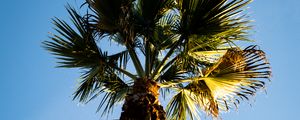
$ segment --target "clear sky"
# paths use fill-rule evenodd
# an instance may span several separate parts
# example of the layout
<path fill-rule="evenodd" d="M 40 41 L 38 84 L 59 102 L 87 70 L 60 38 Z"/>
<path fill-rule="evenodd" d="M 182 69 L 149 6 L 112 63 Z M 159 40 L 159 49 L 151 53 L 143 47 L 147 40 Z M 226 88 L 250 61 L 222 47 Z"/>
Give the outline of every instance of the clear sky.
<path fill-rule="evenodd" d="M 81 0 L 7 0 L 1 1 L 0 14 L 0 40 L 1 44 L 0 51 L 0 120 L 93 120 L 106 119 L 106 117 L 100 119 L 100 113 L 95 113 L 99 100 L 86 105 L 81 105 L 76 101 L 72 101 L 72 94 L 76 87 L 76 81 L 79 77 L 79 70 L 60 69 L 54 67 L 56 64 L 53 56 L 40 47 L 42 41 L 48 39 L 48 32 L 53 32 L 51 20 L 54 16 L 65 19 L 69 18 L 64 8 L 67 2 L 76 7 L 81 5 Z M 300 96 L 299 90 L 300 80 L 299 76 L 300 60 L 299 54 L 300 36 L 300 0 L 255 0 L 249 7 L 250 18 L 255 20 L 255 31 L 252 37 L 257 40 L 256 44 L 259 44 L 269 57 L 273 70 L 273 74 L 272 83 L 268 85 L 267 94 L 261 93 L 257 95 L 256 101 L 252 103 L 252 107 L 248 105 L 241 105 L 237 113 L 235 110 L 223 115 L 223 120 L 292 120 L 299 118 Z M 109 116 L 109 120 L 119 117 L 119 109 L 115 109 L 115 115 Z"/>

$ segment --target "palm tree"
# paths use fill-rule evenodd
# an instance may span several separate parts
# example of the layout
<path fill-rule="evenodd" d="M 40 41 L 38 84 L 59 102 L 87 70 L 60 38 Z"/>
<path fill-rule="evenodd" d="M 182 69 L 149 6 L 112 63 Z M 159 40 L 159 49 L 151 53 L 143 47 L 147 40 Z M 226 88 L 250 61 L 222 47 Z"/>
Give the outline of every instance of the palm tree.
<path fill-rule="evenodd" d="M 214 118 L 218 118 L 221 111 L 226 111 L 237 108 L 241 100 L 247 100 L 259 90 L 263 89 L 271 74 L 270 67 L 264 52 L 255 45 L 251 45 L 243 49 L 236 44 L 237 41 L 249 41 L 248 34 L 251 27 L 243 8 L 251 0 L 86 0 L 82 6 L 88 11 L 83 15 L 68 5 L 67 10 L 71 18 L 72 23 L 70 24 L 56 17 L 53 21 L 57 33 L 50 36 L 51 39 L 43 42 L 43 46 L 59 59 L 59 67 L 70 68 L 78 68 L 83 69 L 82 80 L 73 98 L 86 103 L 100 95 L 102 95 L 99 107 L 106 113 L 111 111 L 117 102 L 124 102 L 120 119 L 125 120 L 161 120 L 170 119 L 174 120 L 193 119 L 200 119 L 199 114 L 203 111 Z M 101 48 L 98 41 L 108 41 L 118 43 L 123 50 L 114 54 L 109 53 Z M 159 97 L 170 101 L 165 110 L 160 103 Z M 136 71 L 129 70 L 127 66 L 132 66 Z"/>

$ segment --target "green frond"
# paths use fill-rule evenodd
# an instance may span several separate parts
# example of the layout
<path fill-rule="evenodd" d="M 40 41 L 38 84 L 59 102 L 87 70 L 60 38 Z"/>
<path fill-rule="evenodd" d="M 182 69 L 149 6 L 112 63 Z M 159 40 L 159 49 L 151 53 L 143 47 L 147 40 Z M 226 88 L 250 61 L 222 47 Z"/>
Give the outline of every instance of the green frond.
<path fill-rule="evenodd" d="M 123 73 L 125 72 L 118 70 L 122 68 L 117 68 L 117 63 L 115 62 L 121 62 L 120 65 L 123 63 L 120 59 L 122 59 L 124 54 L 127 54 L 126 51 L 120 53 L 108 56 L 105 54 L 106 55 L 101 57 L 103 58 L 107 58 L 97 62 L 99 62 L 99 65 L 90 69 L 86 72 L 82 76 L 83 81 L 80 84 L 80 85 L 74 94 L 74 99 L 78 98 L 80 102 L 84 102 L 89 101 L 88 99 L 99 89 L 109 89 L 107 90 L 115 89 L 112 86 L 116 84 L 112 84 L 116 82 L 119 83 L 115 85 L 124 84 L 126 84 L 117 76 L 122 74 L 124 74 L 130 77 L 134 75 Z M 116 86 L 114 87 L 119 87 L 117 86 Z"/>
<path fill-rule="evenodd" d="M 53 24 L 56 26 L 55 30 L 57 31 L 58 35 L 54 34 L 50 37 L 51 40 L 43 42 L 43 47 L 50 51 L 53 54 L 57 56 L 62 61 L 58 62 L 60 63 L 60 67 L 72 67 L 87 68 L 91 68 L 98 65 L 101 58 L 102 53 L 101 52 L 98 48 L 95 42 L 93 35 L 94 30 L 91 30 L 89 26 L 90 24 L 77 13 L 73 8 L 69 7 L 67 9 L 71 17 L 71 20 L 76 29 L 74 29 L 68 24 L 64 21 L 61 20 L 57 18 L 53 20 Z"/>
<path fill-rule="evenodd" d="M 174 83 L 172 82 L 174 81 L 184 79 L 186 78 L 186 71 L 182 71 L 178 66 L 174 65 L 166 69 L 165 72 L 161 73 L 162 74 L 158 82 L 160 83 L 158 83 L 161 88 L 162 97 L 165 98 L 167 94 L 165 93 L 169 93 L 171 89 L 172 88 L 166 86 L 179 86 L 176 84 L 167 84 L 170 82 Z"/>
<path fill-rule="evenodd" d="M 194 99 L 193 101 L 195 95 L 187 90 L 183 89 L 182 89 L 172 98 L 167 106 L 166 110 L 168 119 L 173 120 L 183 120 L 187 119 L 187 115 L 193 120 L 200 120 L 198 108 L 197 110 L 197 104 L 195 104 Z"/>
<path fill-rule="evenodd" d="M 50 36 L 50 40 L 43 42 L 43 47 L 50 51 L 50 52 L 55 55 L 59 57 L 56 57 L 62 61 L 57 62 L 61 65 L 58 67 L 73 67 L 90 69 L 96 67 L 100 66 L 104 63 L 113 67 L 118 67 L 117 64 L 121 68 L 126 68 L 129 57 L 128 56 L 128 51 L 126 50 L 110 56 L 107 56 L 107 52 L 102 52 L 100 48 L 97 47 L 94 31 L 90 26 L 90 25 L 86 19 L 78 14 L 73 8 L 69 7 L 67 9 L 71 17 L 72 22 L 76 29 L 74 29 L 67 23 L 57 18 L 57 19 L 53 20 L 54 25 L 56 26 L 55 30 L 56 30 L 58 34 L 53 34 Z"/>
<path fill-rule="evenodd" d="M 174 31 L 178 28 L 176 28 L 178 25 L 179 16 L 172 11 L 170 12 L 169 12 L 165 15 L 160 18 L 157 22 L 155 27 L 153 29 L 153 35 L 150 36 L 151 39 L 149 39 L 152 44 L 154 45 L 155 49 L 160 50 L 164 50 L 169 49 L 172 45 L 173 44 L 178 40 L 180 35 L 175 32 Z"/>
<path fill-rule="evenodd" d="M 271 72 L 269 64 L 263 51 L 257 49 L 257 46 L 250 46 L 243 50 L 236 49 L 232 49 L 228 50 L 226 54 L 213 66 L 209 67 L 203 74 L 207 77 L 203 80 L 208 87 L 211 92 L 211 95 L 217 103 L 219 110 L 226 111 L 231 108 L 236 107 L 239 102 L 239 99 L 244 99 L 248 100 L 250 96 L 254 96 L 257 90 L 261 90 L 265 87 L 265 83 L 264 79 L 269 79 L 271 75 Z"/>
<path fill-rule="evenodd" d="M 100 85 L 100 83 L 97 78 L 97 74 L 98 75 L 100 71 L 99 67 L 95 67 L 97 68 L 90 69 L 89 71 L 85 72 L 85 73 L 82 77 L 82 82 L 81 80 L 80 85 L 74 93 L 73 101 L 74 100 L 77 98 L 78 98 L 80 102 L 86 102 L 88 99 L 93 93 L 96 88 L 96 87 Z"/>
<path fill-rule="evenodd" d="M 109 80 L 102 80 L 103 82 L 103 86 L 99 88 L 98 93 L 94 95 L 91 99 L 91 100 L 98 96 L 98 95 L 103 94 L 104 94 L 104 98 L 103 96 L 102 99 L 98 107 L 97 111 L 101 111 L 100 110 L 102 107 L 104 112 L 101 114 L 103 115 L 107 112 L 108 112 L 112 111 L 114 106 L 118 103 L 124 101 L 125 97 L 129 91 L 130 87 L 119 78 L 117 77 L 110 77 Z"/>
<path fill-rule="evenodd" d="M 225 36 L 228 36 L 238 38 L 234 40 L 245 39 L 239 37 L 244 37 L 244 34 L 246 34 L 245 30 L 249 29 L 247 25 L 248 21 L 243 19 L 245 16 L 239 16 L 243 10 L 239 10 L 251 1 L 237 0 L 233 0 L 229 2 L 228 0 L 191 0 L 177 0 L 178 8 L 182 17 L 180 27 L 181 25 L 181 32 L 187 35 L 192 35 L 192 34 L 209 36 L 210 35 L 215 35 L 221 33 Z M 236 31 L 234 32 L 225 32 L 227 31 Z"/>
<path fill-rule="evenodd" d="M 123 74 L 135 79 L 135 76 L 125 70 L 129 59 L 129 54 L 127 50 L 111 55 L 107 55 L 107 52 L 102 52 L 95 42 L 95 36 L 94 31 L 86 19 L 78 14 L 73 8 L 69 7 L 67 9 L 71 17 L 71 20 L 76 29 L 74 29 L 68 24 L 64 21 L 57 19 L 53 20 L 54 25 L 56 26 L 55 30 L 56 30 L 58 34 L 54 34 L 50 36 L 51 40 L 43 42 L 45 48 L 51 52 L 52 54 L 56 55 L 59 60 L 59 67 L 76 68 L 81 68 L 86 71 L 84 73 L 81 77 L 82 79 L 79 86 L 74 94 L 74 99 L 79 99 L 80 102 L 86 102 L 95 97 L 96 92 L 103 93 L 105 92 L 112 100 L 104 100 L 109 102 L 109 107 L 105 107 L 107 111 L 113 106 L 114 102 L 121 101 L 127 92 L 123 91 L 129 87 L 117 76 Z"/>
<path fill-rule="evenodd" d="M 118 61 L 119 63 L 118 62 L 119 68 L 121 68 L 126 69 L 129 58 L 129 51 L 127 50 L 123 50 L 125 51 L 122 51 L 118 53 L 108 56 L 111 62 L 112 61 Z"/>
<path fill-rule="evenodd" d="M 169 49 L 174 43 L 175 45 L 176 40 L 180 37 L 179 36 L 178 34 L 166 33 L 165 32 L 167 31 L 163 29 L 165 28 L 158 27 L 154 32 L 154 34 L 152 36 L 150 41 L 153 45 L 156 50 L 164 50 Z"/>
<path fill-rule="evenodd" d="M 139 22 L 141 27 L 142 26 L 143 26 L 142 31 L 144 31 L 147 33 L 151 32 L 154 27 L 161 17 L 163 17 L 166 13 L 168 11 L 173 8 L 174 3 L 173 2 L 175 1 L 171 0 L 150 0 L 152 1 L 146 0 L 139 0 L 137 4 L 137 11 L 139 14 L 138 24 Z"/>
<path fill-rule="evenodd" d="M 254 96 L 258 90 L 264 89 L 265 85 L 265 79 L 270 79 L 271 73 L 270 66 L 263 51 L 259 50 L 257 46 L 250 46 L 242 50 L 235 48 L 229 49 L 225 51 L 226 53 L 218 59 L 218 62 L 215 62 L 213 66 L 207 67 L 203 71 L 204 76 L 198 76 L 161 83 L 162 87 L 173 87 L 179 84 L 183 83 L 188 84 L 183 88 L 192 92 L 195 96 L 192 97 L 193 102 L 198 105 L 204 111 L 209 115 L 214 117 L 218 117 L 220 111 L 227 111 L 233 108 L 237 108 L 237 107 L 241 100 L 249 100 L 249 97 Z M 215 54 L 215 52 L 212 53 Z"/>
<path fill-rule="evenodd" d="M 170 81 L 174 80 L 183 79 L 185 78 L 185 75 L 186 71 L 181 70 L 178 66 L 174 65 L 170 67 L 163 73 L 162 74 L 160 80 L 165 81 Z"/>
<path fill-rule="evenodd" d="M 179 56 L 177 60 L 176 58 L 176 62 L 174 64 L 180 68 L 178 69 L 180 69 L 187 72 L 189 74 L 185 75 L 188 76 L 190 74 L 197 74 L 199 76 L 202 74 L 201 69 L 201 62 L 199 60 L 195 59 L 194 58 L 189 56 L 185 54 L 181 54 L 177 55 Z"/>
<path fill-rule="evenodd" d="M 241 8 L 250 2 L 250 1 L 235 0 L 230 2 L 226 0 L 209 1 L 203 0 L 185 0 L 181 1 L 176 1 L 177 6 L 178 14 L 176 10 L 172 14 L 181 16 L 176 19 L 180 19 L 177 23 L 173 28 L 178 28 L 178 30 L 174 29 L 172 34 L 177 35 L 173 41 L 174 42 L 168 42 L 167 53 L 162 61 L 154 71 L 152 76 L 155 80 L 160 76 L 155 74 L 162 72 L 163 66 L 167 64 L 172 55 L 179 56 L 179 63 L 182 65 L 182 69 L 195 73 L 205 65 L 205 62 L 201 62 L 200 60 L 193 57 L 189 53 L 193 52 L 217 50 L 219 46 L 223 46 L 227 44 L 231 45 L 236 40 L 248 40 L 246 32 L 249 28 L 247 20 L 243 20 L 244 16 L 238 16 L 242 12 Z M 162 32 L 158 33 L 164 33 L 159 36 L 169 35 Z"/>
<path fill-rule="evenodd" d="M 212 91 L 206 83 L 205 81 L 201 80 L 199 81 L 195 81 L 189 84 L 184 88 L 190 91 L 190 92 L 194 94 L 193 99 L 195 101 L 192 101 L 200 107 L 198 108 L 200 108 L 204 111 L 209 115 L 213 116 L 214 117 L 218 117 L 219 113 L 219 109 L 217 101 L 214 98 Z"/>
<path fill-rule="evenodd" d="M 97 30 L 102 33 L 113 34 L 117 32 L 119 28 L 119 20 L 120 14 L 122 14 L 121 8 L 122 2 L 122 0 L 86 0 L 86 1 L 91 9 L 93 10 L 96 15 L 92 15 L 95 17 L 90 19 L 93 19 L 91 20 L 96 27 Z"/>
<path fill-rule="evenodd" d="M 114 106 L 118 103 L 123 101 L 127 93 L 128 93 L 129 87 L 126 83 L 115 74 L 114 75 L 113 71 L 108 69 L 108 68 L 103 71 L 100 70 L 96 68 L 91 70 L 87 72 L 85 76 L 83 76 L 83 80 L 80 85 L 76 92 L 74 94 L 74 99 L 79 98 L 79 101 L 86 103 L 96 98 L 100 95 L 103 95 L 102 99 L 98 107 L 97 111 L 98 111 L 103 108 L 104 113 L 103 111 L 102 115 L 111 111 L 112 111 Z"/>

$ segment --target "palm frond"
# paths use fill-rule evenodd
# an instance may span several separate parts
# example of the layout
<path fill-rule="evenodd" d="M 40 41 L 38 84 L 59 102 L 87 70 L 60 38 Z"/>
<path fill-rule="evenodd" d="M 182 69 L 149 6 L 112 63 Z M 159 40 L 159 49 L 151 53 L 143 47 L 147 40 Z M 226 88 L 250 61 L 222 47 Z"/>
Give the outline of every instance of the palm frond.
<path fill-rule="evenodd" d="M 100 103 L 98 107 L 97 111 L 99 111 L 103 108 L 104 113 L 103 111 L 102 115 L 103 115 L 107 112 L 108 113 L 113 110 L 113 107 L 118 103 L 124 101 L 125 97 L 127 94 L 130 88 L 129 84 L 128 86 L 122 79 L 121 80 L 118 76 L 114 75 L 112 76 L 107 77 L 107 79 L 101 79 L 101 81 L 102 85 L 97 87 L 95 90 L 96 95 L 95 93 L 92 97 L 91 96 L 89 101 L 92 100 L 102 94 L 104 94 Z"/>
<path fill-rule="evenodd" d="M 205 74 L 209 79 L 205 80 L 208 84 L 213 84 L 217 86 L 213 88 L 220 90 L 215 92 L 216 96 L 225 96 L 224 92 L 239 92 L 234 95 L 240 96 L 241 94 L 248 95 L 254 95 L 255 91 L 264 87 L 266 82 L 262 79 L 269 79 L 271 75 L 271 72 L 269 64 L 263 51 L 257 49 L 257 46 L 250 46 L 243 50 L 231 50 L 226 53 L 222 58 L 219 63 L 213 66 L 206 71 Z M 223 87 L 223 90 L 216 87 L 221 85 L 229 87 Z M 218 95 L 221 90 L 223 95 Z M 227 93 L 230 97 L 234 97 L 233 96 Z"/>
<path fill-rule="evenodd" d="M 180 29 L 179 33 L 180 33 L 186 36 L 186 41 L 181 45 L 184 49 L 182 54 L 190 54 L 191 52 L 208 51 L 217 50 L 221 46 L 234 44 L 234 41 L 241 40 L 248 40 L 247 30 L 250 29 L 249 22 L 249 20 L 244 20 L 245 16 L 241 16 L 242 11 L 244 11 L 240 9 L 251 1 L 235 0 L 228 2 L 228 0 L 207 1 L 205 0 L 188 0 L 184 1 L 176 1 L 181 5 L 180 9 L 181 13 Z"/>
<path fill-rule="evenodd" d="M 140 25 L 137 26 L 142 26 L 144 27 L 140 29 L 146 33 L 144 34 L 148 34 L 151 33 L 151 32 L 160 18 L 164 16 L 168 10 L 170 10 L 173 6 L 174 5 L 173 0 L 150 0 L 152 1 L 146 0 L 139 0 L 137 4 L 137 9 L 138 15 L 136 20 L 139 20 L 136 22 Z"/>
<path fill-rule="evenodd" d="M 213 66 L 209 68 L 204 72 L 207 79 L 204 80 L 209 89 L 211 90 L 213 98 L 218 102 L 218 106 L 220 110 L 227 110 L 233 107 L 238 103 L 239 99 L 249 99 L 249 96 L 255 95 L 256 91 L 265 88 L 265 83 L 264 79 L 269 79 L 271 75 L 270 67 L 265 55 L 263 51 L 257 49 L 257 46 L 250 46 L 243 50 L 234 49 L 230 50 Z"/>
<path fill-rule="evenodd" d="M 187 118 L 187 114 L 192 120 L 197 119 L 195 120 L 200 120 L 198 108 L 197 110 L 197 104 L 195 104 L 194 99 L 193 101 L 195 95 L 187 90 L 183 89 L 180 89 L 177 94 L 174 96 L 173 97 L 167 106 L 166 110 L 167 112 L 168 119 L 177 120 L 184 120 Z"/>
<path fill-rule="evenodd" d="M 95 25 L 97 30 L 101 33 L 104 34 L 104 33 L 109 34 L 113 34 L 117 32 L 119 28 L 119 23 L 118 25 L 120 14 L 122 14 L 121 8 L 122 0 L 86 0 L 86 2 L 96 15 L 92 15 L 93 17 L 90 21 Z"/>
<path fill-rule="evenodd" d="M 56 26 L 55 30 L 59 33 L 59 35 L 55 35 L 55 34 L 50 37 L 53 41 L 47 41 L 43 42 L 45 48 L 55 55 L 60 57 L 57 58 L 63 61 L 58 62 L 61 64 L 59 67 L 68 67 L 91 68 L 98 65 L 99 65 L 99 60 L 100 62 L 102 52 L 99 50 L 94 40 L 93 34 L 93 30 L 90 29 L 89 25 L 86 20 L 77 13 L 73 8 L 69 7 L 67 9 L 71 17 L 72 22 L 76 28 L 77 29 L 74 29 L 64 21 L 61 20 L 57 18 L 53 20 L 54 25 Z"/>
<path fill-rule="evenodd" d="M 159 83 L 158 83 L 161 88 L 162 86 L 161 90 L 161 94 L 163 98 L 165 98 L 168 92 L 169 93 L 171 90 L 171 88 L 166 87 L 166 85 L 169 86 L 173 86 L 174 87 L 179 85 L 175 84 L 167 84 L 168 82 L 172 82 L 178 80 L 185 79 L 186 77 L 185 73 L 186 74 L 187 72 L 186 71 L 182 71 L 179 66 L 174 65 L 167 68 L 166 69 L 168 70 L 162 70 L 166 72 L 164 72 L 160 73 L 162 74 L 159 80 L 158 81 Z M 167 85 L 163 84 L 160 83 L 166 83 L 166 84 Z"/>
<path fill-rule="evenodd" d="M 100 83 L 97 78 L 96 76 L 100 73 L 97 72 L 101 71 L 99 69 L 99 67 L 98 67 L 91 69 L 88 71 L 84 73 L 86 74 L 82 75 L 82 79 L 83 79 L 80 84 L 80 85 L 74 93 L 74 95 L 73 100 L 77 98 L 78 98 L 80 102 L 86 102 L 88 99 L 93 93 L 93 92 L 96 88 L 96 87 L 100 85 Z"/>
<path fill-rule="evenodd" d="M 235 17 L 238 15 L 243 11 L 239 9 L 241 8 L 250 2 L 251 1 L 235 0 L 228 2 L 228 0 L 216 0 L 212 1 L 202 0 L 178 0 L 180 1 L 176 1 L 182 5 L 178 7 L 180 10 L 182 15 L 181 24 L 182 32 L 188 35 L 190 34 L 205 35 L 213 35 L 227 31 L 231 31 L 235 29 L 243 33 L 242 31 L 246 30 L 247 26 L 245 24 L 249 22 L 247 20 L 243 20 L 243 16 L 241 17 Z M 232 31 L 230 36 L 234 36 Z"/>
<path fill-rule="evenodd" d="M 174 65 L 170 67 L 163 73 L 160 74 L 162 74 L 160 80 L 162 80 L 161 82 L 165 81 L 169 81 L 183 79 L 185 78 L 185 75 L 183 75 L 187 72 L 185 71 L 180 69 L 178 66 Z"/>
<path fill-rule="evenodd" d="M 113 87 L 108 87 L 109 83 L 117 81 L 116 80 L 119 82 L 123 81 L 119 78 L 116 78 L 117 74 L 126 74 L 127 76 L 135 78 L 136 77 L 125 70 L 129 59 L 127 50 L 111 55 L 106 52 L 102 52 L 95 42 L 95 38 L 94 31 L 88 22 L 88 20 L 78 14 L 74 9 L 69 6 L 67 9 L 71 17 L 71 20 L 76 29 L 73 29 L 67 22 L 57 19 L 53 20 L 55 26 L 56 26 L 55 30 L 57 31 L 58 35 L 52 35 L 50 40 L 43 43 L 45 48 L 58 57 L 61 61 L 57 62 L 60 64 L 59 67 L 76 68 L 81 68 L 87 71 L 81 76 L 82 80 L 78 88 L 74 94 L 74 99 L 78 98 L 82 102 L 86 102 L 90 97 L 94 95 L 95 91 L 100 88 L 111 89 Z"/>
<path fill-rule="evenodd" d="M 258 90 L 264 89 L 266 83 L 265 79 L 269 79 L 271 75 L 271 72 L 269 64 L 263 51 L 259 50 L 257 46 L 250 46 L 242 50 L 236 48 L 228 49 L 226 52 L 213 66 L 205 68 L 203 72 L 204 76 L 196 77 L 185 79 L 165 82 L 161 84 L 170 87 L 167 84 L 173 85 L 180 84 L 184 82 L 189 83 L 184 89 L 188 90 L 195 95 L 192 100 L 199 105 L 201 109 L 205 111 L 208 115 L 212 115 L 214 117 L 218 117 L 220 111 L 227 111 L 237 106 L 240 102 L 240 100 L 249 100 L 249 97 L 254 96 Z"/>
<path fill-rule="evenodd" d="M 180 35 L 174 32 L 177 28 L 176 27 L 178 23 L 179 16 L 178 15 L 173 13 L 174 12 L 168 12 L 168 13 L 160 18 L 157 22 L 155 27 L 153 27 L 153 30 L 152 35 L 151 35 L 149 40 L 157 50 L 165 50 L 169 48 L 178 40 L 179 36 Z"/>
<path fill-rule="evenodd" d="M 105 53 L 103 57 L 102 55 L 103 60 L 99 61 L 99 65 L 94 67 L 90 69 L 86 72 L 82 76 L 83 81 L 80 84 L 80 85 L 74 94 L 74 99 L 79 98 L 79 101 L 82 102 L 90 101 L 89 98 L 94 95 L 95 91 L 97 91 L 99 88 L 104 89 L 114 89 L 109 85 L 114 85 L 116 84 L 107 84 L 117 82 L 118 84 L 115 85 L 124 84 L 126 84 L 117 76 L 123 73 L 127 75 L 127 74 L 122 71 L 118 70 L 122 68 L 117 67 L 116 68 L 117 64 L 116 62 L 120 61 L 120 65 L 128 63 L 123 63 L 121 59 L 123 59 L 124 55 L 125 54 L 129 54 L 125 51 L 120 53 L 108 56 Z M 129 78 L 130 77 L 134 75 L 128 74 Z M 117 87 L 119 86 L 114 86 Z"/>
<path fill-rule="evenodd" d="M 124 100 L 125 97 L 129 89 L 129 85 L 126 84 L 122 79 L 117 76 L 117 74 L 114 74 L 112 69 L 108 69 L 108 68 L 103 71 L 99 70 L 99 68 L 94 68 L 96 69 L 92 69 L 85 74 L 85 76 L 83 76 L 83 80 L 77 90 L 74 94 L 74 99 L 78 98 L 81 102 L 87 103 L 96 98 L 100 95 L 104 95 L 102 98 L 101 102 L 99 104 L 97 111 L 98 111 L 103 108 L 104 113 L 103 111 L 102 116 L 106 113 L 108 113 L 113 110 L 113 107 L 118 103 Z"/>
<path fill-rule="evenodd" d="M 219 113 L 219 107 L 217 102 L 214 98 L 212 91 L 209 87 L 205 82 L 206 81 L 199 80 L 201 81 L 196 81 L 189 84 L 184 88 L 188 90 L 192 93 L 196 95 L 194 96 L 193 97 L 194 103 L 200 106 L 198 107 L 200 108 L 204 111 L 209 115 L 213 116 L 214 117 L 218 117 Z"/>
<path fill-rule="evenodd" d="M 188 69 L 197 70 L 199 67 L 191 67 L 199 64 L 196 59 L 186 59 L 189 55 L 187 54 L 191 51 L 195 52 L 198 51 L 208 51 L 215 50 L 222 45 L 228 44 L 232 44 L 234 40 L 248 40 L 246 32 L 249 28 L 247 20 L 243 20 L 243 16 L 239 17 L 238 15 L 242 12 L 240 9 L 241 8 L 250 2 L 250 1 L 243 2 L 242 0 L 235 0 L 230 2 L 226 2 L 227 0 L 208 1 L 204 0 L 180 0 L 175 2 L 179 5 L 177 5 L 177 9 L 179 12 L 179 21 L 177 25 L 178 31 L 175 30 L 173 34 L 178 35 L 178 36 L 173 43 L 169 45 L 167 52 L 169 52 L 165 56 L 162 61 L 154 71 L 152 77 L 157 80 L 158 76 L 157 73 L 161 72 L 163 67 L 167 62 L 170 58 L 172 54 L 181 55 L 183 60 L 187 61 L 187 63 L 183 62 L 181 63 L 190 64 Z M 177 14 L 175 9 L 174 14 Z"/>

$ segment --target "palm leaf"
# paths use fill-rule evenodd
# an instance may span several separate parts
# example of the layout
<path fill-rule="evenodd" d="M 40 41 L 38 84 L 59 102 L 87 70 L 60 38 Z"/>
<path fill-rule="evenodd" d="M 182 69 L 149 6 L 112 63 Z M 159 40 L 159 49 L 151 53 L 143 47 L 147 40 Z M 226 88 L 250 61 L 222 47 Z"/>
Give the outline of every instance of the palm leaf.
<path fill-rule="evenodd" d="M 151 34 L 153 33 L 155 26 L 156 28 L 156 23 L 174 6 L 173 0 L 150 0 L 152 1 L 146 0 L 138 0 L 137 3 L 135 12 L 135 18 L 136 28 L 138 32 L 139 33 L 147 37 L 152 36 Z"/>
<path fill-rule="evenodd" d="M 101 114 L 103 115 L 107 112 L 108 112 L 112 111 L 114 106 L 118 103 L 124 101 L 125 97 L 126 96 L 128 92 L 130 87 L 120 78 L 114 74 L 115 75 L 107 76 L 106 79 L 99 79 L 101 84 L 102 85 L 97 86 L 94 91 L 95 94 L 91 97 L 90 97 L 89 101 L 90 101 L 98 97 L 99 95 L 104 94 L 100 103 L 98 107 L 97 111 L 100 111 L 102 107 L 104 112 Z"/>
<path fill-rule="evenodd" d="M 82 102 L 90 101 L 89 100 L 95 93 L 99 88 L 103 89 L 107 89 L 111 92 L 107 92 L 113 96 L 115 95 L 110 91 L 119 91 L 112 88 L 112 86 L 120 86 L 119 84 L 123 84 L 121 86 L 126 87 L 125 83 L 120 83 L 124 81 L 117 77 L 117 75 L 125 74 L 132 78 L 135 78 L 135 76 L 124 70 L 126 67 L 129 59 L 127 50 L 111 55 L 106 52 L 102 52 L 95 42 L 95 36 L 94 31 L 91 26 L 88 22 L 88 20 L 78 14 L 74 9 L 69 6 L 67 9 L 71 17 L 71 20 L 76 29 L 74 29 L 68 24 L 64 21 L 57 19 L 54 20 L 55 29 L 59 35 L 55 35 L 55 34 L 50 37 L 52 41 L 46 41 L 43 43 L 45 48 L 58 57 L 61 61 L 57 62 L 60 64 L 59 67 L 70 67 L 81 68 L 85 70 L 84 74 L 81 76 L 82 80 L 78 88 L 74 94 L 74 99 L 78 98 Z M 118 80 L 118 84 L 115 84 L 110 85 L 110 83 L 114 83 Z"/>
<path fill-rule="evenodd" d="M 179 8 L 181 12 L 182 16 L 181 23 L 182 32 L 188 35 L 190 34 L 205 35 L 212 35 L 227 31 L 231 31 L 231 29 L 234 29 L 239 28 L 239 31 L 243 31 L 246 26 L 243 25 L 248 22 L 242 19 L 243 17 L 233 17 L 241 13 L 241 10 L 238 10 L 241 8 L 250 2 L 250 1 L 243 2 L 243 0 L 234 0 L 230 2 L 226 2 L 229 0 L 216 0 L 212 1 L 202 0 L 182 0 L 184 1 L 179 0 L 179 2 L 177 2 L 182 4 Z"/>
<path fill-rule="evenodd" d="M 207 0 L 178 0 L 176 9 L 173 14 L 180 16 L 175 28 L 178 30 L 175 29 L 173 34 L 177 36 L 174 41 L 168 47 L 167 53 L 162 61 L 154 71 L 152 76 L 155 80 L 159 77 L 158 73 L 163 72 L 161 68 L 170 61 L 176 62 L 170 59 L 172 55 L 179 55 L 182 61 L 178 62 L 187 65 L 188 67 L 182 69 L 190 69 L 187 71 L 197 71 L 199 62 L 193 58 L 187 59 L 185 58 L 192 57 L 188 55 L 191 51 L 195 52 L 200 51 L 208 51 L 215 50 L 219 47 L 223 45 L 227 44 L 231 45 L 236 40 L 248 40 L 247 35 L 247 31 L 250 27 L 247 25 L 249 21 L 243 20 L 244 16 L 237 16 L 243 12 L 239 9 L 241 8 L 250 2 L 250 1 L 243 2 L 242 0 L 236 0 L 229 2 L 225 2 L 228 0 L 205 1 Z M 197 67 L 192 67 L 196 65 Z"/>
<path fill-rule="evenodd" d="M 203 77 L 196 77 L 179 80 L 171 81 L 166 82 L 161 84 L 167 86 L 168 88 L 167 84 L 173 85 L 179 84 L 184 82 L 189 83 L 183 88 L 195 94 L 192 99 L 194 103 L 199 105 L 201 109 L 205 111 L 208 115 L 212 115 L 214 117 L 218 117 L 220 111 L 227 111 L 235 107 L 239 104 L 240 100 L 249 100 L 249 96 L 254 96 L 257 90 L 262 90 L 265 86 L 265 79 L 269 79 L 271 75 L 270 67 L 265 55 L 263 51 L 259 50 L 257 46 L 250 46 L 242 50 L 236 48 L 228 49 L 226 53 L 212 66 L 207 68 L 203 71 L 204 75 Z"/>
<path fill-rule="evenodd" d="M 195 118 L 197 119 L 195 120 L 200 120 L 199 113 L 197 106 L 194 101 L 193 98 L 195 95 L 187 90 L 183 89 L 182 89 L 174 96 L 173 97 L 167 106 L 166 110 L 167 112 L 168 119 L 177 120 L 185 120 L 187 117 L 187 113 L 192 120 Z"/>
<path fill-rule="evenodd" d="M 79 101 L 86 103 L 87 103 L 96 98 L 100 95 L 104 95 L 98 107 L 97 111 L 98 111 L 103 108 L 104 113 L 103 111 L 102 116 L 106 113 L 108 113 L 113 110 L 113 107 L 118 103 L 124 100 L 125 97 L 129 89 L 129 86 L 120 78 L 115 74 L 114 74 L 112 69 L 107 68 L 104 72 L 98 69 L 97 67 L 96 69 L 91 69 L 91 70 L 87 72 L 85 76 L 83 76 L 83 80 L 77 90 L 74 94 L 74 99 L 79 98 Z"/>
<path fill-rule="evenodd" d="M 265 55 L 263 51 L 257 49 L 257 46 L 250 46 L 243 50 L 234 49 L 228 50 L 226 54 L 213 66 L 207 69 L 204 74 L 207 78 L 203 80 L 211 92 L 212 101 L 216 102 L 217 108 L 213 108 L 209 106 L 206 106 L 209 110 L 210 113 L 214 113 L 219 110 L 227 110 L 236 106 L 240 99 L 249 99 L 249 96 L 253 96 L 256 92 L 256 91 L 261 89 L 265 87 L 265 83 L 264 79 L 268 79 L 270 77 L 271 73 L 268 61 L 266 59 Z M 217 113 L 212 115 L 217 116 Z"/>
<path fill-rule="evenodd" d="M 102 34 L 113 34 L 117 32 L 119 28 L 119 20 L 120 14 L 122 14 L 121 8 L 122 0 L 86 0 L 86 4 L 87 2 L 92 11 L 94 11 L 95 15 L 90 15 L 93 16 L 90 21 L 93 23 L 94 23 L 96 29 Z"/>
<path fill-rule="evenodd" d="M 58 63 L 62 64 L 58 67 L 71 67 L 90 68 L 94 66 L 98 65 L 101 58 L 101 52 L 98 48 L 94 40 L 93 34 L 93 30 L 89 29 L 89 25 L 86 20 L 85 20 L 80 16 L 78 15 L 74 9 L 69 7 L 68 9 L 67 9 L 72 19 L 73 24 L 76 28 L 76 30 L 72 29 L 70 25 L 69 25 L 64 21 L 57 19 L 53 20 L 54 25 L 58 28 L 54 28 L 60 35 L 53 35 L 50 37 L 53 41 L 47 41 L 43 42 L 45 48 L 50 51 L 55 55 L 60 56 L 57 58 L 63 60 Z M 60 37 L 61 34 L 62 37 Z"/>

